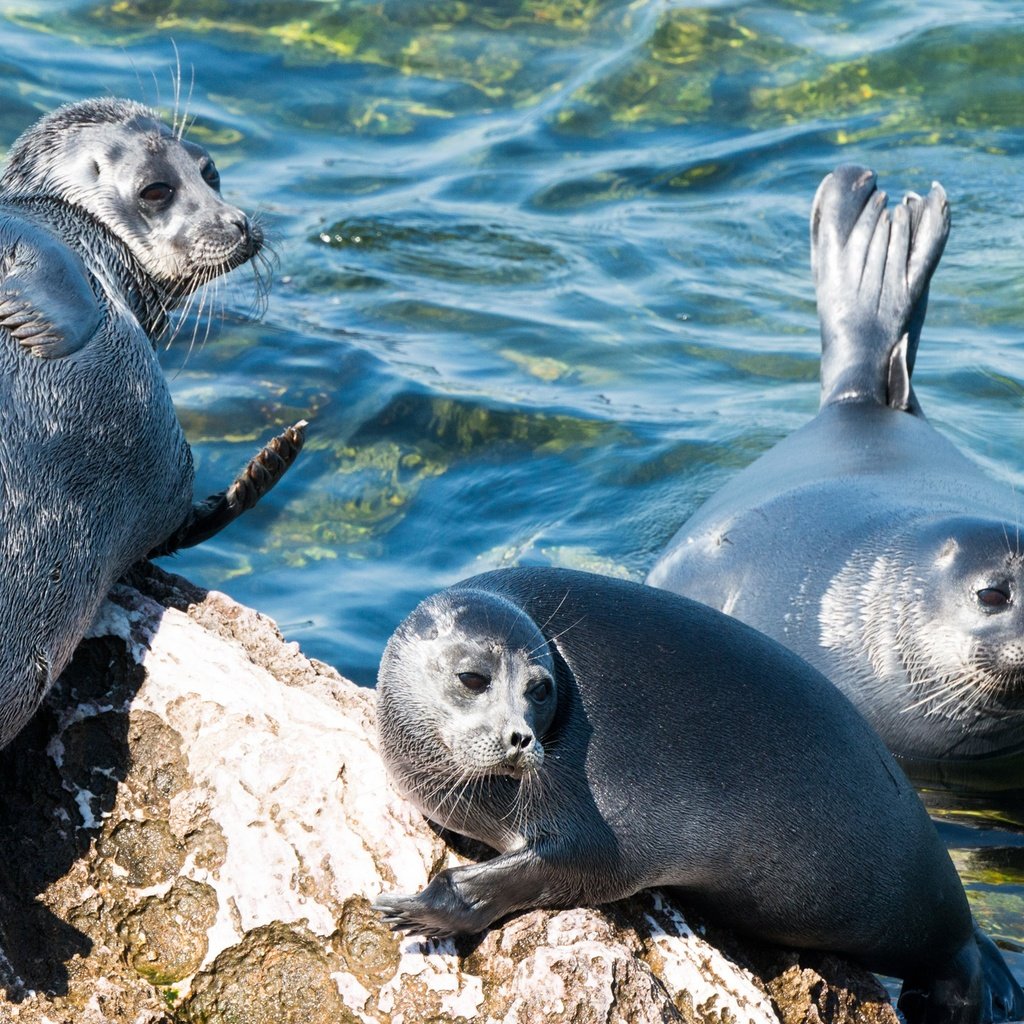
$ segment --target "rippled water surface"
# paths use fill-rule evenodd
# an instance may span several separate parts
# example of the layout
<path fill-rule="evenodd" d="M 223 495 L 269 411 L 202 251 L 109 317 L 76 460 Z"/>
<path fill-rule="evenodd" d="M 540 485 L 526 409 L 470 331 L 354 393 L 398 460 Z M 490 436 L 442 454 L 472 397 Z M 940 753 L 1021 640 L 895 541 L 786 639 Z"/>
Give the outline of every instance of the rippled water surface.
<path fill-rule="evenodd" d="M 474 571 L 515 562 L 561 564 L 642 578 L 669 537 L 707 495 L 816 410 L 818 327 L 808 267 L 806 215 L 820 177 L 842 160 L 870 163 L 892 193 L 942 180 L 953 203 L 953 232 L 936 279 L 914 380 L 933 423 L 996 475 L 1020 489 L 1024 440 L 1024 188 L 1024 1 L 933 0 L 927 5 L 861 0 L 681 4 L 614 0 L 231 0 L 12 1 L 0 13 L 0 147 L 57 103 L 100 94 L 126 95 L 171 109 L 176 46 L 196 138 L 214 151 L 229 199 L 262 214 L 280 263 L 263 322 L 245 320 L 253 292 L 244 272 L 218 292 L 223 313 L 206 344 L 190 345 L 191 322 L 163 357 L 205 492 L 221 489 L 274 429 L 303 415 L 311 421 L 307 450 L 277 491 L 216 540 L 184 554 L 169 566 L 269 613 L 309 653 L 370 684 L 386 636 L 421 597 Z M 1024 838 L 988 810 L 950 816 L 942 827 L 981 921 L 1011 949 L 1024 949 Z M 1024 955 L 1010 958 L 1024 981 Z"/>

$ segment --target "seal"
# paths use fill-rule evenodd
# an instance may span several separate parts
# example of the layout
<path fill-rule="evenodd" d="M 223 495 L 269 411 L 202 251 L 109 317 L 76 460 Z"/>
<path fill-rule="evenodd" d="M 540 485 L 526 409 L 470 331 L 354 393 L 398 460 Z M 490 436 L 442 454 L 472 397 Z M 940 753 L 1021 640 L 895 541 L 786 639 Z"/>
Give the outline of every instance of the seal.
<path fill-rule="evenodd" d="M 0 561 L 4 573 L 0 591 L 0 746 L 12 740 L 65 666 L 110 586 L 138 559 L 195 544 L 223 528 L 270 489 L 294 459 L 302 445 L 304 422 L 289 428 L 263 448 L 225 491 L 193 503 L 193 463 L 152 344 L 164 329 L 171 310 L 217 276 L 252 259 L 263 243 L 260 229 L 219 195 L 219 177 L 208 153 L 171 130 L 149 108 L 121 99 L 96 99 L 61 107 L 28 129 L 12 146 L 0 183 Z"/>
<path fill-rule="evenodd" d="M 958 876 L 919 798 L 879 738 L 835 687 L 791 651 L 738 621 L 700 604 L 641 584 L 546 566 L 500 570 L 474 577 L 427 599 L 398 627 L 383 653 L 378 682 L 378 727 L 383 758 L 397 789 L 437 825 L 481 841 L 500 853 L 486 862 L 443 870 L 417 895 L 381 895 L 374 906 L 394 928 L 430 935 L 476 933 L 515 910 L 605 903 L 653 886 L 670 887 L 713 919 L 751 936 L 790 947 L 831 951 L 905 981 L 900 1003 L 909 1022 L 1004 1020 L 1024 1013 L 1024 997 L 993 943 L 974 925 Z"/>
<path fill-rule="evenodd" d="M 949 231 L 949 206 L 942 186 L 934 185 L 926 199 L 911 194 L 890 213 L 871 170 L 846 165 L 825 178 L 815 198 L 811 219 L 811 248 L 822 339 L 820 411 L 810 421 L 733 478 L 686 522 L 650 572 L 648 583 L 703 601 L 743 620 L 789 646 L 832 680 L 858 706 L 914 779 L 965 789 L 1004 789 L 1024 787 L 1024 555 L 1020 542 L 1020 518 L 1010 488 L 992 481 L 927 422 L 910 383 L 931 281 Z"/>

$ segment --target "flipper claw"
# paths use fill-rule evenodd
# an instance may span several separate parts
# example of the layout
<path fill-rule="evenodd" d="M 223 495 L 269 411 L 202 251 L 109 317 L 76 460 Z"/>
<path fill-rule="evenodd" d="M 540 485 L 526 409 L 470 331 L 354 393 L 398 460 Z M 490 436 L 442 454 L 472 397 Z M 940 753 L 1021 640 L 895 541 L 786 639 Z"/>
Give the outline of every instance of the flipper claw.
<path fill-rule="evenodd" d="M 148 558 L 161 557 L 183 548 L 193 546 L 213 536 L 253 506 L 270 491 L 291 465 L 301 450 L 304 443 L 307 421 L 301 420 L 274 438 L 257 453 L 226 491 L 217 493 L 194 505 L 186 522 L 166 541 L 149 553 Z"/>

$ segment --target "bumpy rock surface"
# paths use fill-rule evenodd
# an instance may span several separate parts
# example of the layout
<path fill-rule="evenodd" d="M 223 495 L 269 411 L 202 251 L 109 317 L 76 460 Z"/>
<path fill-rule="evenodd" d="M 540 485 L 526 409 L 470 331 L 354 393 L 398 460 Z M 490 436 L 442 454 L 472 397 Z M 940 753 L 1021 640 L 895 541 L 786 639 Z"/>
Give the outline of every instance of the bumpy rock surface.
<path fill-rule="evenodd" d="M 528 913 L 473 941 L 456 944 L 397 939 L 368 909 L 380 889 L 418 890 L 434 870 L 457 858 L 389 788 L 376 750 L 372 693 L 348 683 L 327 666 L 308 660 L 265 619 L 218 593 L 206 593 L 153 567 L 143 567 L 113 592 L 65 676 L 26 731 L 0 755 L 0 1020 L 40 1024 L 330 1024 L 443 1021 L 526 1022 L 828 1022 L 897 1020 L 876 980 L 829 958 L 801 958 L 714 935 L 714 946 L 691 930 L 676 907 L 654 892 L 606 908 Z"/>

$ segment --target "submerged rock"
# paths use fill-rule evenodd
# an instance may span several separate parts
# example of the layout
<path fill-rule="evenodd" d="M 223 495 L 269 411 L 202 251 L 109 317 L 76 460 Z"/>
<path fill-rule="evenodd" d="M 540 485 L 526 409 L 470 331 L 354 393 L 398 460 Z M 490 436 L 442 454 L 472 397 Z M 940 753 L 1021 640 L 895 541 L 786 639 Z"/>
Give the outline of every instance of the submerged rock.
<path fill-rule="evenodd" d="M 389 933 L 368 905 L 381 889 L 418 890 L 436 869 L 459 859 L 390 788 L 376 750 L 372 695 L 283 641 L 270 621 L 228 599 L 147 565 L 114 589 L 69 669 L 30 725 L 0 757 L 0 1020 L 40 1024 L 331 1024 L 440 1021 L 706 1022 L 716 1024 L 897 1021 L 877 980 L 830 957 L 799 957 L 713 933 L 713 944 L 690 928 L 676 906 L 657 891 L 606 908 L 531 912 L 471 941 L 421 942 Z"/>

